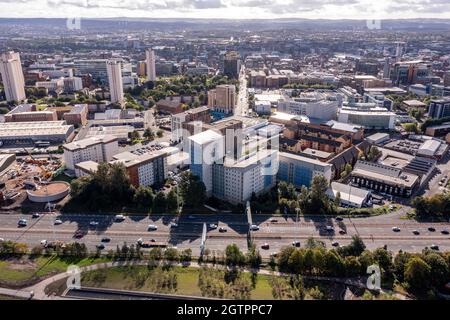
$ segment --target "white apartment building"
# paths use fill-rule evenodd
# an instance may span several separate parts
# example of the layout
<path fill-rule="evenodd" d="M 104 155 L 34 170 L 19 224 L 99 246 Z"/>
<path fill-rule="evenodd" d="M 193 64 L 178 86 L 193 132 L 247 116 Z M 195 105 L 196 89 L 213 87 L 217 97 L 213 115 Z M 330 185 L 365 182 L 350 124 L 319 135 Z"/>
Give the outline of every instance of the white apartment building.
<path fill-rule="evenodd" d="M 387 110 L 386 108 L 375 107 L 371 108 L 365 108 L 343 107 L 339 112 L 338 121 L 341 122 L 359 125 L 365 128 L 370 129 L 395 129 L 395 122 L 396 114 Z"/>
<path fill-rule="evenodd" d="M 214 196 L 220 198 L 233 204 L 243 203 L 251 198 L 252 194 L 258 195 L 265 192 L 269 191 L 275 184 L 276 171 L 278 170 L 278 150 L 265 150 L 260 151 L 252 157 L 236 162 L 230 162 L 226 161 L 223 167 L 223 188 L 218 188 L 214 190 Z M 221 175 L 217 172 L 220 168 L 215 168 L 214 175 L 216 185 L 221 182 Z"/>
<path fill-rule="evenodd" d="M 74 92 L 79 91 L 83 89 L 82 79 L 79 77 L 69 77 L 63 79 L 64 87 L 64 91 L 67 92 Z"/>
<path fill-rule="evenodd" d="M 37 81 L 35 85 L 36 88 L 44 88 L 48 90 L 49 91 L 62 91 L 64 87 L 64 78 L 58 78 L 60 79 L 55 79 L 48 81 Z"/>
<path fill-rule="evenodd" d="M 291 98 L 286 97 L 278 101 L 278 111 L 291 114 L 307 116 L 309 118 L 317 119 L 325 121 L 336 119 L 337 111 L 342 105 L 342 98 L 339 94 L 319 92 L 315 91 L 316 92 L 308 92 L 302 93 L 299 97 Z"/>
<path fill-rule="evenodd" d="M 149 49 L 146 50 L 146 66 L 147 76 L 147 80 L 152 81 L 156 81 L 156 66 L 155 68 L 156 60 L 156 56 L 154 50 L 149 48 Z"/>
<path fill-rule="evenodd" d="M 111 103 L 116 103 L 123 104 L 124 100 L 123 86 L 122 77 L 121 63 L 116 60 L 109 60 L 105 63 L 107 64 L 107 71 L 109 84 L 110 96 Z"/>
<path fill-rule="evenodd" d="M 76 141 L 63 145 L 64 153 L 64 157 L 66 168 L 70 170 L 75 170 L 75 165 L 78 163 L 87 161 L 102 162 L 107 162 L 112 160 L 114 155 L 118 153 L 119 150 L 118 145 L 118 141 L 116 137 L 109 135 L 102 135 Z"/>
<path fill-rule="evenodd" d="M 2 79 L 7 101 L 16 101 L 20 102 L 26 98 L 25 91 L 25 84 L 24 77 L 22 69 L 20 57 L 19 53 L 11 51 L 5 53 L 0 56 L 0 72 Z"/>
<path fill-rule="evenodd" d="M 221 112 L 227 114 L 233 113 L 236 105 L 236 87 L 233 85 L 219 85 L 214 89 L 208 91 L 208 107 L 215 111 Z"/>

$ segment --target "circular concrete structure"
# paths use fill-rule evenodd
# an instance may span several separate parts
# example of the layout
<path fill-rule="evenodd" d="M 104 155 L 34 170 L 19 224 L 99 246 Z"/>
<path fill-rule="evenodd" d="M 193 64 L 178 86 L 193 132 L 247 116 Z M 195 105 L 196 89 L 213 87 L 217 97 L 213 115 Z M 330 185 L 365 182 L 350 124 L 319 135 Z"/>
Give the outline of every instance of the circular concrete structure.
<path fill-rule="evenodd" d="M 37 190 L 27 190 L 28 199 L 33 202 L 44 203 L 57 201 L 67 196 L 70 190 L 70 186 L 67 182 L 60 181 L 56 182 L 51 182 L 46 185 L 40 185 Z"/>

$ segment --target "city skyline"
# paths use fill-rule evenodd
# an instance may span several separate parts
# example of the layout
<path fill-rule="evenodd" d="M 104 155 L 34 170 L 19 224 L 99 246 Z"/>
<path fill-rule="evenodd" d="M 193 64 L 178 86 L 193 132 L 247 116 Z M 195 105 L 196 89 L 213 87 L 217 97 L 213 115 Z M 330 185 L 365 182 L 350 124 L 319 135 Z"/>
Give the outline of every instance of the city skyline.
<path fill-rule="evenodd" d="M 393 0 L 381 0 L 374 3 L 369 0 L 321 0 L 317 1 L 291 0 L 166 0 L 109 1 L 95 0 L 23 0 L 19 2 L 8 0 L 0 0 L 0 4 L 4 9 L 0 17 L 8 17 L 33 18 L 37 17 L 52 18 L 78 17 L 87 18 L 148 18 L 223 19 L 268 19 L 291 18 L 326 19 L 338 20 L 343 19 L 402 19 L 425 18 L 436 18 L 445 19 L 450 18 L 450 3 L 444 0 L 432 1 L 425 1 L 409 0 L 398 3 Z"/>

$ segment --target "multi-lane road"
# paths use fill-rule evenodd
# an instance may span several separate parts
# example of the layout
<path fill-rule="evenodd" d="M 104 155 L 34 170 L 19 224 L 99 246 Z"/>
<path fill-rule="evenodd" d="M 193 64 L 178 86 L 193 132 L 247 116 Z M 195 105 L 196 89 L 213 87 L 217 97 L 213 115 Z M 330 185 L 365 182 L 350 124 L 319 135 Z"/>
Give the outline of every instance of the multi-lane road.
<path fill-rule="evenodd" d="M 26 243 L 31 247 L 40 244 L 41 240 L 70 242 L 75 241 L 83 242 L 92 250 L 99 244 L 104 236 L 112 240 L 104 244 L 107 250 L 126 243 L 131 244 L 142 238 L 145 242 L 153 239 L 158 242 L 163 242 L 181 249 L 192 248 L 194 255 L 198 255 L 204 223 L 214 223 L 226 228 L 226 232 L 208 228 L 206 246 L 212 251 L 223 251 L 228 244 L 235 243 L 245 251 L 247 247 L 247 234 L 248 226 L 245 216 L 236 214 L 220 215 L 204 215 L 184 216 L 179 219 L 177 228 L 171 228 L 170 223 L 174 217 L 166 215 L 140 216 L 127 217 L 123 222 L 114 222 L 114 215 L 65 215 L 47 214 L 35 219 L 28 215 L 9 214 L 11 215 L 0 215 L 0 238 Z M 320 239 L 331 249 L 333 241 L 343 245 L 350 243 L 352 235 L 356 234 L 362 237 L 368 248 L 372 249 L 386 245 L 391 251 L 405 250 L 403 251 L 419 252 L 424 248 L 434 244 L 439 246 L 440 250 L 450 250 L 450 236 L 440 232 L 450 228 L 450 223 L 421 223 L 411 220 L 400 219 L 400 214 L 392 213 L 387 215 L 367 218 L 345 218 L 340 222 L 324 217 L 300 217 L 298 222 L 295 217 L 253 216 L 253 222 L 261 228 L 252 233 L 255 242 L 263 256 L 267 257 L 284 246 L 289 245 L 294 241 L 300 241 L 302 247 L 309 237 Z M 28 219 L 28 226 L 21 228 L 17 227 L 17 221 L 22 218 Z M 148 231 L 148 224 L 154 224 L 159 228 L 155 231 Z M 82 232 L 84 237 L 77 239 L 73 237 L 77 231 Z M 57 217 L 64 222 L 59 225 L 52 224 Z M 98 226 L 90 227 L 90 221 L 98 221 Z M 266 243 L 271 247 L 266 251 L 260 247 Z M 325 226 L 333 226 L 334 232 L 327 231 Z M 393 232 L 392 227 L 400 227 L 400 232 Z M 414 230 L 420 231 L 419 235 L 412 234 Z M 437 230 L 432 232 L 427 229 L 433 227 Z M 347 234 L 341 234 L 339 230 L 345 230 Z"/>

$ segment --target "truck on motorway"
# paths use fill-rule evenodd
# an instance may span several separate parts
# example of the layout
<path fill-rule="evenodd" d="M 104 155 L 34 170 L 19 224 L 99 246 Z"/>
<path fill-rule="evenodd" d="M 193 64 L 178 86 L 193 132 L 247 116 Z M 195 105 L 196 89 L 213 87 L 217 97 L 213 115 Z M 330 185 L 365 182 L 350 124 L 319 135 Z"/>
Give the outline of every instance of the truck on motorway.
<path fill-rule="evenodd" d="M 142 239 L 138 239 L 137 244 L 139 246 L 143 248 L 158 248 L 156 247 L 162 248 L 166 248 L 167 246 L 167 244 L 162 242 L 158 242 L 152 239 L 151 241 L 143 241 Z"/>

